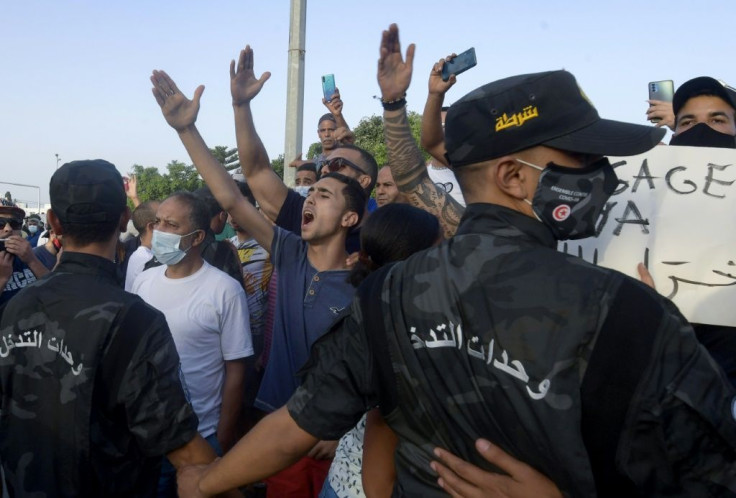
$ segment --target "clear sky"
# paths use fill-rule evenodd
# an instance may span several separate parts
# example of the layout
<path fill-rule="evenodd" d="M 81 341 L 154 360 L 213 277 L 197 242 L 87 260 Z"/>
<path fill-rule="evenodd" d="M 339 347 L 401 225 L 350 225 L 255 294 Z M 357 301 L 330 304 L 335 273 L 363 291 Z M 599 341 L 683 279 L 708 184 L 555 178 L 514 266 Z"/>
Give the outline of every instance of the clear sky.
<path fill-rule="evenodd" d="M 173 159 L 191 163 L 176 135 L 164 121 L 150 91 L 149 75 L 153 69 L 165 69 L 189 97 L 198 84 L 206 85 L 198 126 L 209 145 L 236 145 L 229 91 L 229 63 L 248 42 L 254 49 L 256 74 L 269 70 L 273 75 L 253 104 L 256 126 L 272 159 L 284 151 L 287 57 L 290 1 L 284 0 L 157 1 L 43 0 L 10 0 L 0 3 L 0 151 L 0 181 L 41 185 L 43 203 L 48 199 L 48 181 L 56 166 L 56 153 L 63 161 L 97 158 L 109 159 L 124 174 L 135 164 L 163 168 Z M 736 85 L 736 66 L 733 62 L 736 1 L 671 1 L 666 2 L 534 0 L 501 1 L 493 0 L 384 0 L 331 2 L 310 0 L 307 9 L 304 151 L 316 140 L 316 120 L 326 111 L 321 102 L 321 75 L 333 72 L 344 101 L 344 113 L 351 126 L 382 110 L 373 96 L 379 93 L 375 75 L 381 29 L 396 21 L 405 48 L 411 41 L 417 44 L 413 83 L 407 97 L 409 109 L 422 113 L 425 98 L 427 77 L 433 63 L 447 54 L 475 47 L 479 65 L 460 76 L 445 100 L 450 104 L 477 86 L 510 75 L 564 68 L 572 72 L 603 117 L 645 124 L 647 82 L 672 78 L 676 86 L 695 76 L 710 75 Z M 0 185 L 19 199 L 36 200 L 36 190 Z"/>

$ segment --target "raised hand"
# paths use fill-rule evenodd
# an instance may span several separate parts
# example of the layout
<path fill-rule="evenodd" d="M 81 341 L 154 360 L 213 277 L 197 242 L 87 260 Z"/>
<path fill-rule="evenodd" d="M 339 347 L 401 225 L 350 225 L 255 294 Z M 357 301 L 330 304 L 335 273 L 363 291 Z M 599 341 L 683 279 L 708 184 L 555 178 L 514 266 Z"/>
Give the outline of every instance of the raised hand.
<path fill-rule="evenodd" d="M 650 105 L 646 112 L 648 120 L 660 120 L 655 122 L 655 126 L 658 127 L 667 126 L 673 131 L 675 131 L 675 117 L 672 103 L 658 100 L 646 100 Z"/>
<path fill-rule="evenodd" d="M 323 98 L 322 101 L 325 106 L 336 118 L 342 116 L 343 102 L 340 97 L 339 89 L 336 88 L 334 92 L 329 101 Z"/>
<path fill-rule="evenodd" d="M 200 106 L 200 100 L 205 87 L 201 85 L 195 90 L 192 101 L 186 98 L 166 72 L 161 70 L 154 70 L 150 79 L 153 84 L 152 92 L 168 124 L 177 131 L 181 131 L 193 125 L 196 121 Z"/>
<path fill-rule="evenodd" d="M 382 100 L 386 102 L 401 99 L 406 93 L 411 81 L 415 48 L 415 44 L 410 44 L 406 52 L 406 61 L 402 56 L 397 24 L 391 24 L 388 30 L 383 31 L 381 43 L 377 77 L 382 94 Z"/>
<path fill-rule="evenodd" d="M 456 76 L 452 74 L 447 81 L 443 81 L 442 76 L 442 69 L 445 63 L 456 57 L 456 53 L 452 53 L 434 64 L 430 74 L 428 85 L 429 89 L 429 94 L 443 95 L 456 83 Z"/>
<path fill-rule="evenodd" d="M 342 126 L 338 126 L 333 134 L 335 141 L 341 144 L 353 144 L 355 141 L 355 135 L 349 128 Z"/>
<path fill-rule="evenodd" d="M 254 73 L 254 56 L 253 51 L 248 44 L 245 49 L 241 50 L 236 69 L 235 60 L 231 61 L 230 68 L 231 90 L 233 106 L 237 106 L 247 104 L 259 93 L 264 84 L 271 76 L 271 72 L 265 72 L 257 79 Z"/>
<path fill-rule="evenodd" d="M 140 203 L 137 190 L 137 178 L 135 174 L 131 174 L 127 177 L 124 177 L 124 181 L 126 186 L 125 192 L 127 197 L 130 199 L 134 206 L 135 207 L 139 207 Z"/>

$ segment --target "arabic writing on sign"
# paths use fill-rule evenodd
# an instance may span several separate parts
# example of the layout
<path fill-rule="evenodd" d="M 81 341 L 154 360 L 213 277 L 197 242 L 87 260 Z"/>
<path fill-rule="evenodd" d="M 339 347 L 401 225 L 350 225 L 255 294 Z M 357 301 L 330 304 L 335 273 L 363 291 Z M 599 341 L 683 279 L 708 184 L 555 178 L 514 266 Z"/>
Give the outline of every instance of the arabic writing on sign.
<path fill-rule="evenodd" d="M 505 113 L 496 119 L 495 131 L 499 131 L 508 128 L 521 126 L 528 120 L 539 116 L 537 106 L 526 106 L 521 113 L 511 114 L 510 116 Z"/>
<path fill-rule="evenodd" d="M 36 348 L 41 349 L 43 345 L 43 332 L 35 330 L 22 332 L 16 338 L 12 334 L 8 334 L 1 339 L 3 343 L 0 347 L 0 357 L 4 358 L 8 356 L 13 349 L 20 348 Z M 47 349 L 55 352 L 71 366 L 71 371 L 75 376 L 80 374 L 83 366 L 81 361 L 75 369 L 74 365 L 73 354 L 68 349 L 63 340 L 59 341 L 56 337 L 51 337 L 46 342 Z"/>
<path fill-rule="evenodd" d="M 466 341 L 466 353 L 471 357 L 479 359 L 501 371 L 525 383 L 528 394 L 533 400 L 540 400 L 544 398 L 549 390 L 551 383 L 549 379 L 545 379 L 540 382 L 538 388 L 539 392 L 533 391 L 528 384 L 530 379 L 521 362 L 513 359 L 509 364 L 509 358 L 506 350 L 502 350 L 501 355 L 502 362 L 493 358 L 495 343 L 495 339 L 490 340 L 487 352 L 477 335 Z M 416 327 L 410 327 L 412 348 L 417 349 L 425 348 L 430 349 L 444 347 L 463 349 L 463 336 L 462 325 L 448 324 L 441 324 L 429 331 L 430 340 L 422 340 L 416 333 Z"/>

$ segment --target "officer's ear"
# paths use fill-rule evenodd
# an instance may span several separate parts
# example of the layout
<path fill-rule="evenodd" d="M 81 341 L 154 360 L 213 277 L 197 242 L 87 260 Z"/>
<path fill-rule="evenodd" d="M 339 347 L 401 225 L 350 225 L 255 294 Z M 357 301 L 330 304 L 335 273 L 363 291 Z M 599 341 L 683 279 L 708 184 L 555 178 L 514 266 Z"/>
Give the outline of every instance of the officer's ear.
<path fill-rule="evenodd" d="M 498 159 L 494 171 L 494 182 L 499 190 L 508 196 L 518 200 L 529 199 L 536 189 L 537 175 L 531 174 L 534 170 L 523 165 L 512 156 L 505 156 Z"/>
<path fill-rule="evenodd" d="M 52 209 L 48 209 L 46 214 L 46 218 L 48 223 L 51 227 L 55 234 L 58 236 L 63 234 L 63 230 L 60 222 L 58 218 Z"/>

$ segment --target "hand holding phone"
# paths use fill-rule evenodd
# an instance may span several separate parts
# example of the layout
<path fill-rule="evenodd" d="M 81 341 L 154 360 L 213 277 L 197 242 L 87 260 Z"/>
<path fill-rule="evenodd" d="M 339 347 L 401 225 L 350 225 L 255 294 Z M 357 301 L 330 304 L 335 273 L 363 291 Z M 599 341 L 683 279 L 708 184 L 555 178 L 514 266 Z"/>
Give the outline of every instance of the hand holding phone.
<path fill-rule="evenodd" d="M 442 70 L 442 80 L 447 82 L 452 74 L 457 75 L 477 65 L 475 50 L 472 46 L 471 48 L 455 57 L 450 60 L 445 61 Z"/>
<path fill-rule="evenodd" d="M 663 80 L 659 81 L 651 82 L 648 84 L 649 100 L 654 100 L 671 103 L 673 99 L 674 91 L 673 80 Z M 658 116 L 654 116 L 649 119 L 653 123 L 659 123 L 663 118 Z"/>

